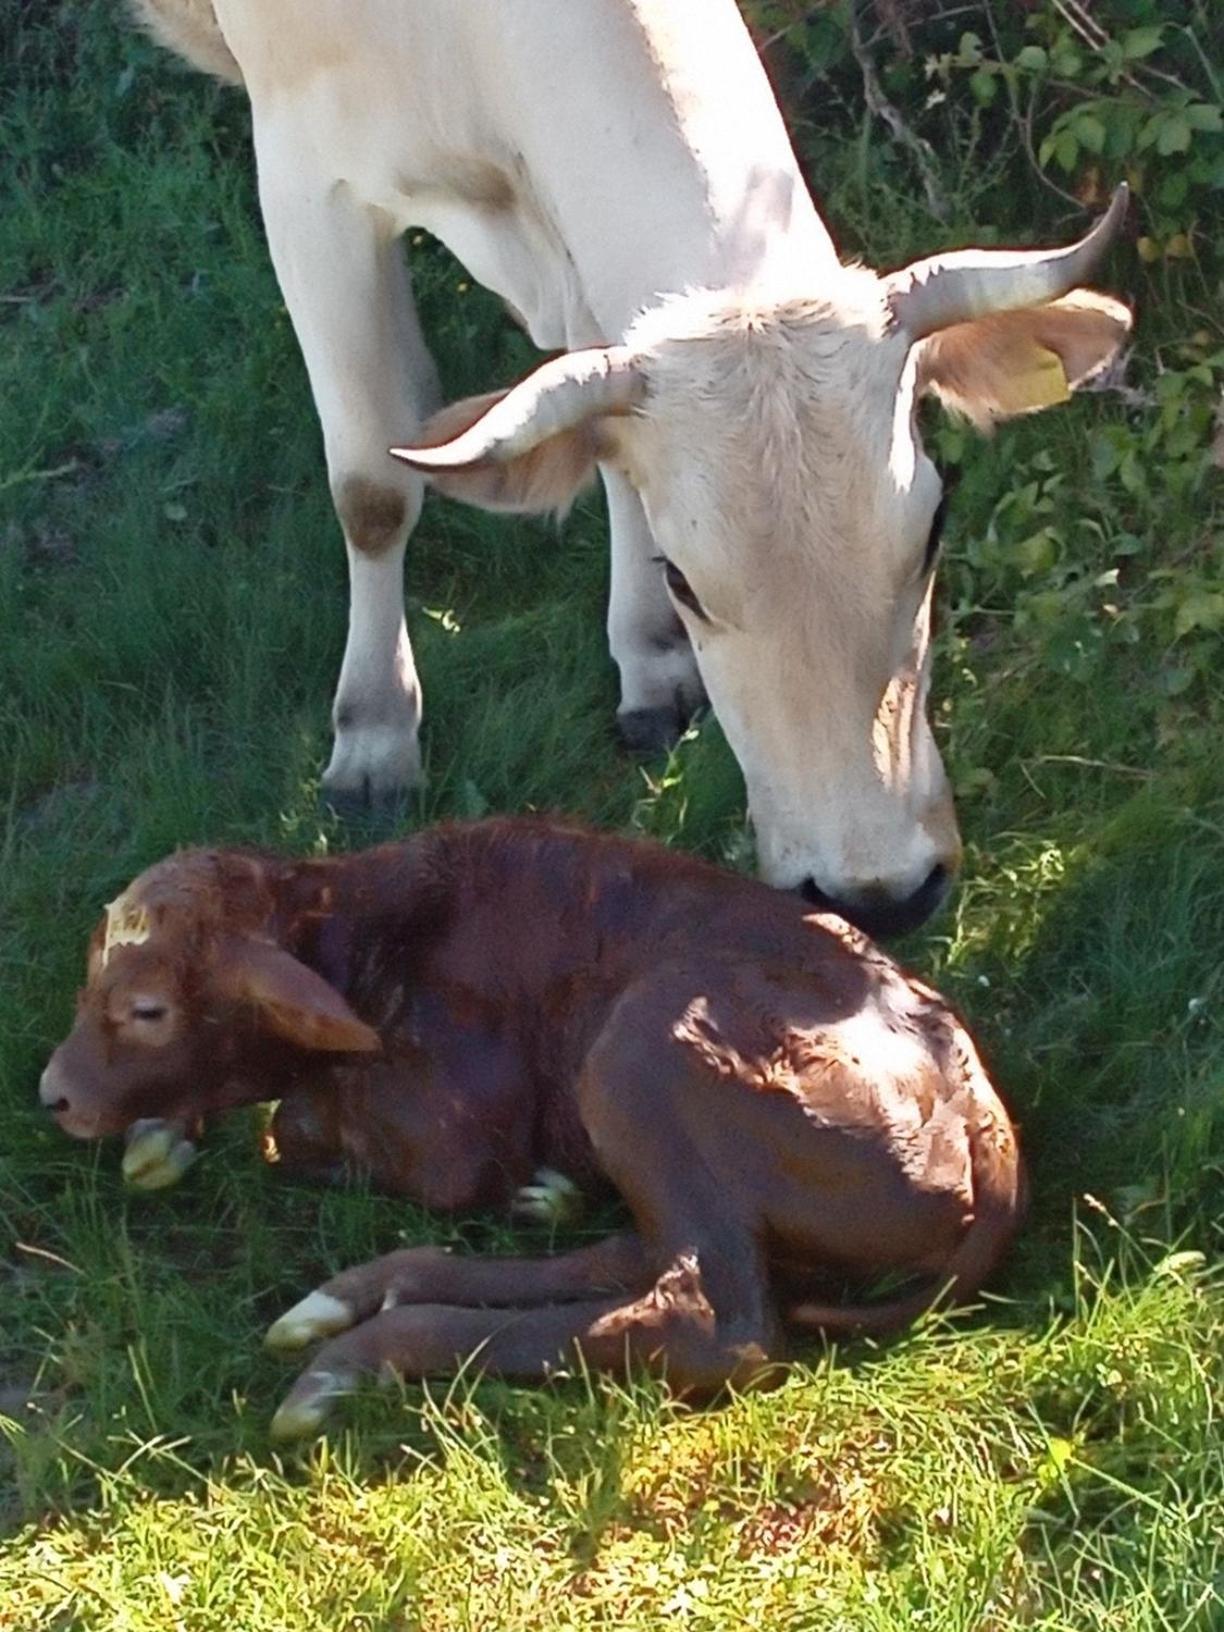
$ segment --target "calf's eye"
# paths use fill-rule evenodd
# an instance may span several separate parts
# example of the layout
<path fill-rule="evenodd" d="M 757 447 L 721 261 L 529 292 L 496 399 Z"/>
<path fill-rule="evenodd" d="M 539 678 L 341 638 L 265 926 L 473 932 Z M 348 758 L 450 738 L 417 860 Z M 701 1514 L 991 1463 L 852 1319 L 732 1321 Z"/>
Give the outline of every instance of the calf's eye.
<path fill-rule="evenodd" d="M 130 1011 L 131 1018 L 138 1021 L 149 1023 L 153 1023 L 163 1020 L 168 1012 L 167 1005 L 155 999 L 147 998 L 138 998 L 133 1000 Z"/>

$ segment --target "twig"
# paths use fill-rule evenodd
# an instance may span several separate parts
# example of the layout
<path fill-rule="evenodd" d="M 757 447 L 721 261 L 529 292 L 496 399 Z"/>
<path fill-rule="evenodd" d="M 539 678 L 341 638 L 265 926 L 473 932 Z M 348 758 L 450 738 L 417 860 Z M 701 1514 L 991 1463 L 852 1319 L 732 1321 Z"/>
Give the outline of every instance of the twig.
<path fill-rule="evenodd" d="M 31 1244 L 19 1241 L 15 1243 L 17 1250 L 29 1255 L 45 1259 L 78 1274 L 82 1273 L 79 1267 L 57 1254 L 47 1249 Z"/>
<path fill-rule="evenodd" d="M 1143 768 L 1072 754 L 1044 754 L 1036 760 L 1036 764 L 1064 764 L 1085 768 L 1098 769 L 1144 781 L 1154 780 L 1156 776 L 1155 772 Z"/>
<path fill-rule="evenodd" d="M 869 111 L 888 126 L 896 140 L 911 152 L 920 173 L 930 212 L 941 224 L 950 220 L 950 209 L 938 180 L 938 163 L 931 145 L 910 129 L 899 111 L 886 97 L 873 61 L 863 43 L 856 3 L 850 6 L 850 31 L 851 46 L 862 75 L 865 99 Z"/>
<path fill-rule="evenodd" d="M 30 482 L 51 481 L 74 473 L 81 468 L 81 460 L 73 459 L 61 465 L 41 470 L 29 470 L 16 472 L 0 481 L 0 493 L 20 485 Z"/>
<path fill-rule="evenodd" d="M 1072 29 L 1089 48 L 1100 53 L 1110 44 L 1110 36 L 1077 0 L 1053 0 L 1055 7 Z M 1191 88 L 1175 75 L 1145 63 L 1138 65 L 1138 71 L 1184 92 L 1191 92 Z M 1121 70 L 1119 76 L 1122 81 L 1150 99 L 1150 94 L 1130 70 Z"/>

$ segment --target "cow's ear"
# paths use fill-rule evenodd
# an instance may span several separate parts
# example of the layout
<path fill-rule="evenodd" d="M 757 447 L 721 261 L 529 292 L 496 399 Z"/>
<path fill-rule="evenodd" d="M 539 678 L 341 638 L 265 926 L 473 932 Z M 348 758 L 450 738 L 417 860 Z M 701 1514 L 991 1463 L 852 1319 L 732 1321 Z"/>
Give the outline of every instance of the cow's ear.
<path fill-rule="evenodd" d="M 215 978 L 218 988 L 226 996 L 255 1011 L 260 1027 L 302 1048 L 330 1052 L 375 1052 L 382 1046 L 378 1033 L 357 1016 L 343 996 L 319 975 L 278 946 L 245 937 L 231 937 L 222 941 L 216 951 Z"/>
<path fill-rule="evenodd" d="M 935 394 L 945 406 L 960 412 L 984 430 L 996 421 L 1029 413 L 1066 401 L 1071 392 L 1107 367 L 1127 338 L 1134 318 L 1123 303 L 1092 290 L 1080 289 L 1059 300 L 1042 305 L 989 315 L 944 328 L 916 344 L 917 390 Z"/>
<path fill-rule="evenodd" d="M 480 460 L 464 467 L 428 472 L 430 484 L 443 495 L 491 511 L 538 514 L 565 512 L 595 477 L 598 463 L 605 451 L 600 419 L 594 418 L 553 434 L 528 451 L 505 458 Z M 424 425 L 417 445 L 422 451 L 450 443 L 480 422 L 489 410 L 508 396 L 507 390 L 459 400 L 434 414 Z"/>

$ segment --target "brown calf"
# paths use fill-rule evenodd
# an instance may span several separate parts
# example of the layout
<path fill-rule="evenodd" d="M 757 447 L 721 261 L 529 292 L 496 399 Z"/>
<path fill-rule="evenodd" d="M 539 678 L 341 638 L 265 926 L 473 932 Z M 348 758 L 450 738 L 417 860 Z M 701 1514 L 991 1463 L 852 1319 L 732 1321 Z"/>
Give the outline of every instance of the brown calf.
<path fill-rule="evenodd" d="M 277 1414 L 273 1431 L 286 1437 L 317 1429 L 331 1400 L 385 1367 L 408 1376 L 453 1371 L 471 1358 L 485 1372 L 540 1379 L 576 1355 L 593 1370 L 646 1362 L 692 1394 L 756 1379 L 781 1357 L 785 1323 L 839 1332 L 895 1330 L 946 1291 L 964 1299 L 989 1275 L 1016 1226 L 1024 1187 L 1014 1131 L 963 1027 L 942 1001 L 842 922 L 754 882 L 658 847 L 535 821 L 502 820 L 429 829 L 404 842 L 341 858 L 297 862 L 234 852 L 182 852 L 147 870 L 110 909 L 94 935 L 75 1027 L 45 1069 L 40 1094 L 67 1133 L 91 1139 L 151 1116 L 182 1124 L 240 1103 L 280 1099 L 272 1131 L 285 1165 L 316 1170 L 348 1165 L 434 1209 L 505 1207 L 546 1167 L 588 1189 L 609 1184 L 627 1203 L 633 1227 L 591 1247 L 540 1259 L 457 1259 L 435 1249 L 404 1250 L 335 1277 L 272 1326 L 271 1346 L 288 1349 L 331 1335 Z M 920 1286 L 888 1301 L 847 1306 L 816 1301 L 831 1276 L 921 1275 Z"/>

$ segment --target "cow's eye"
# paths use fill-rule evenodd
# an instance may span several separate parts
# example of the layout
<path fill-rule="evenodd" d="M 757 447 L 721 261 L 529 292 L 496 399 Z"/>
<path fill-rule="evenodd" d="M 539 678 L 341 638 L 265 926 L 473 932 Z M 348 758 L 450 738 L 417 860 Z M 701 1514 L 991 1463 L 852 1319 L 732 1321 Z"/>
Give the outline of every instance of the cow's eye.
<path fill-rule="evenodd" d="M 164 1020 L 168 1012 L 167 1004 L 152 998 L 135 998 L 132 1003 L 130 1011 L 131 1018 L 140 1022 L 153 1023 Z"/>
<path fill-rule="evenodd" d="M 669 591 L 675 600 L 699 618 L 705 620 L 707 616 L 684 574 L 668 558 L 661 558 L 665 580 Z"/>
<path fill-rule="evenodd" d="M 940 500 L 933 518 L 927 542 L 920 576 L 925 577 L 934 567 L 939 551 L 950 499 L 950 493 L 945 491 Z"/>

